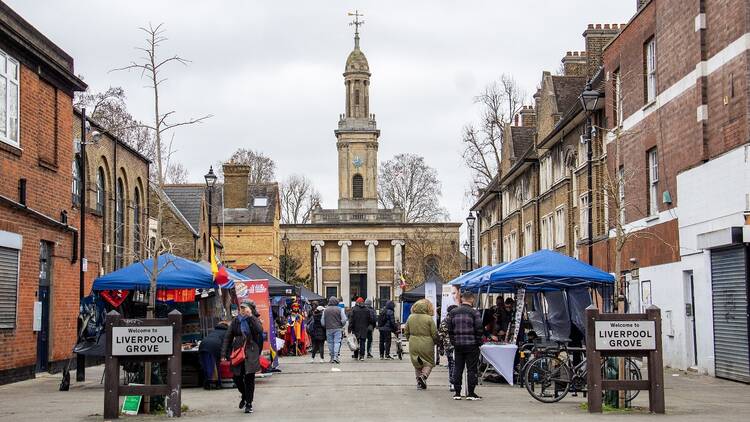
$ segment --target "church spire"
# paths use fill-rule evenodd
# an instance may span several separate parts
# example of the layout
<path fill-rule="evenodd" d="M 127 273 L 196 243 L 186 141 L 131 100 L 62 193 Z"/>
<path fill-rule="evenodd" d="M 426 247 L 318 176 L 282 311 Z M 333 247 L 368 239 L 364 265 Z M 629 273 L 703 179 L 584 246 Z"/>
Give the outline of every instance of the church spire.
<path fill-rule="evenodd" d="M 366 22 L 359 20 L 359 17 L 365 16 L 359 13 L 356 9 L 354 13 L 350 12 L 347 14 L 350 16 L 354 16 L 354 21 L 350 22 L 350 26 L 355 26 L 355 39 L 354 37 L 355 45 L 355 50 L 359 50 L 359 32 L 358 30 L 360 25 L 362 25 Z"/>

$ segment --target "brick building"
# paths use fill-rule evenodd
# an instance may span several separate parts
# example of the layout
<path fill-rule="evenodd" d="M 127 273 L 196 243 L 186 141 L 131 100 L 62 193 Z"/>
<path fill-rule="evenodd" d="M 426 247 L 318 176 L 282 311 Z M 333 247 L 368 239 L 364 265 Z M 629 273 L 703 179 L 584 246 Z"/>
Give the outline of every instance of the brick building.
<path fill-rule="evenodd" d="M 747 19 L 750 7 L 746 1 L 701 1 L 645 0 L 626 28 L 604 50 L 606 105 L 606 148 L 609 175 L 622 182 L 618 200 L 625 206 L 610 211 L 620 222 L 610 225 L 610 238 L 596 245 L 597 264 L 614 272 L 614 261 L 619 257 L 630 311 L 637 311 L 652 303 L 663 309 L 664 363 L 673 367 L 696 370 L 746 382 L 750 381 L 750 354 L 748 350 L 748 243 L 750 239 L 750 150 L 748 144 L 748 87 L 750 23 Z M 618 225 L 628 234 L 628 240 L 620 254 L 615 248 Z"/>
<path fill-rule="evenodd" d="M 74 157 L 73 112 L 72 99 L 74 92 L 84 90 L 86 85 L 75 76 L 72 58 L 6 5 L 0 2 L 0 63 L 1 115 L 6 117 L 0 123 L 0 263 L 0 384 L 33 377 L 36 372 L 55 370 L 71 357 L 76 335 L 79 295 L 78 224 L 71 199 L 72 174 L 71 167 Z"/>

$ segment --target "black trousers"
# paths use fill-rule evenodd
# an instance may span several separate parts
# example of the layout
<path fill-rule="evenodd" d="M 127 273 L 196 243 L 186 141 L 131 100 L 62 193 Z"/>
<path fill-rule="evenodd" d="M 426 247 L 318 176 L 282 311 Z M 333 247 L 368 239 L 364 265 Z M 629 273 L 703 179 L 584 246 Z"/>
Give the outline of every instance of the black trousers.
<path fill-rule="evenodd" d="M 478 384 L 478 367 L 480 351 L 478 346 L 456 346 L 454 350 L 454 364 L 453 379 L 456 391 L 460 392 L 463 379 L 464 368 L 466 367 L 468 388 L 468 394 L 474 394 L 476 385 Z"/>
<path fill-rule="evenodd" d="M 379 330 L 379 353 L 381 358 L 385 356 L 390 356 L 391 341 L 392 333 L 391 331 L 383 330 Z"/>
<path fill-rule="evenodd" d="M 372 355 L 371 354 L 373 339 L 373 333 L 374 329 L 372 330 L 368 330 L 368 332 L 366 340 L 366 350 L 368 355 Z"/>
<path fill-rule="evenodd" d="M 314 359 L 316 355 L 318 351 L 321 359 L 324 359 L 324 346 L 325 340 L 312 340 L 312 358 Z"/>
<path fill-rule="evenodd" d="M 359 346 L 358 351 L 354 353 L 354 357 L 355 359 L 360 357 L 364 358 L 365 357 L 366 349 L 367 336 L 363 336 L 361 337 L 357 337 L 358 342 Z"/>
<path fill-rule="evenodd" d="M 234 382 L 238 390 L 242 394 L 242 399 L 246 401 L 246 403 L 252 405 L 254 397 L 255 385 L 255 373 L 248 373 L 243 376 L 233 376 Z M 243 366 L 243 373 L 244 371 L 244 364 Z"/>

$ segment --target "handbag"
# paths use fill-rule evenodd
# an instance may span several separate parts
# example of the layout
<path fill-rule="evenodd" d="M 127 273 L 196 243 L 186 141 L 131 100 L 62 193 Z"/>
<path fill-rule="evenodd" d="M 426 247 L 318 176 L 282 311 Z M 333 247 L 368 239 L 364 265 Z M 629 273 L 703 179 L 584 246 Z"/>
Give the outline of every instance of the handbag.
<path fill-rule="evenodd" d="M 240 366 L 244 361 L 246 357 L 245 349 L 246 341 L 241 346 L 231 351 L 230 361 L 232 366 Z"/>
<path fill-rule="evenodd" d="M 354 352 L 357 352 L 359 348 L 359 343 L 354 335 L 350 335 L 348 336 L 347 337 L 347 343 L 350 350 Z"/>

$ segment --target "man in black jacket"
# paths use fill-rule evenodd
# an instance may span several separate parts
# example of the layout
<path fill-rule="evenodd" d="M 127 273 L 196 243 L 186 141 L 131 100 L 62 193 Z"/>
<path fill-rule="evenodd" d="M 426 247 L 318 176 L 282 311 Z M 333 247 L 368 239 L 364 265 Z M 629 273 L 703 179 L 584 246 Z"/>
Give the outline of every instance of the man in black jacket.
<path fill-rule="evenodd" d="M 368 332 L 370 325 L 374 325 L 376 321 L 374 319 L 371 312 L 364 306 L 364 299 L 360 297 L 356 300 L 356 304 L 351 311 L 351 318 L 349 324 L 349 333 L 353 333 L 357 338 L 359 345 L 358 351 L 355 354 L 355 360 L 357 357 L 360 361 L 364 360 L 366 349 L 366 343 Z"/>
<path fill-rule="evenodd" d="M 454 377 L 455 387 L 454 400 L 461 400 L 461 384 L 463 380 L 463 371 L 466 366 L 468 387 L 467 400 L 482 400 L 474 391 L 478 382 L 479 347 L 482 343 L 483 329 L 482 318 L 479 312 L 472 308 L 475 297 L 472 292 L 463 292 L 461 296 L 461 305 L 451 311 L 447 317 L 447 325 L 450 341 L 454 348 Z"/>
<path fill-rule="evenodd" d="M 392 359 L 394 358 L 390 355 L 391 341 L 392 334 L 396 331 L 395 312 L 394 314 L 395 305 L 393 301 L 388 301 L 384 307 L 380 312 L 378 319 L 379 339 L 379 347 L 380 359 Z"/>

